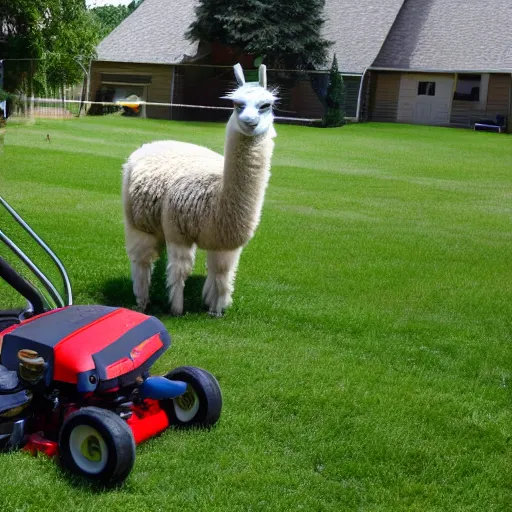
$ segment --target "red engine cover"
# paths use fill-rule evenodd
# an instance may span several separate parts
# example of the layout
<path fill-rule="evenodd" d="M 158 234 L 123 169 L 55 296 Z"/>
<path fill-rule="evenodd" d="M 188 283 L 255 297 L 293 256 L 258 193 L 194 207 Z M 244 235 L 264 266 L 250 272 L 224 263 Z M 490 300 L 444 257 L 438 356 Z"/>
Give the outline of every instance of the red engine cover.
<path fill-rule="evenodd" d="M 2 350 L 2 364 L 12 370 L 16 370 L 18 365 L 17 352 L 22 349 L 31 349 L 39 353 L 49 365 L 47 375 L 48 383 L 52 380 L 64 383 L 76 384 L 79 392 L 87 392 L 132 384 L 137 376 L 150 367 L 153 363 L 170 345 L 170 337 L 162 323 L 156 318 L 126 309 L 101 306 L 70 306 L 28 320 L 4 334 Z"/>

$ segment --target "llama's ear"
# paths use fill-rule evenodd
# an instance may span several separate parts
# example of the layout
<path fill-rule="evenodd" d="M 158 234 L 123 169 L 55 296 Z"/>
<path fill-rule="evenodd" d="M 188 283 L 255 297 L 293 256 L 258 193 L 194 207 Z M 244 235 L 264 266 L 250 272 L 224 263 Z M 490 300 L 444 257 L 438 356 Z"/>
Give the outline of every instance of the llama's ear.
<path fill-rule="evenodd" d="M 245 80 L 242 67 L 238 62 L 234 67 L 234 71 L 236 79 L 237 82 L 239 86 L 243 86 L 245 84 Z"/>
<path fill-rule="evenodd" d="M 261 64 L 259 68 L 259 85 L 264 88 L 266 89 L 267 87 L 267 81 L 266 66 L 263 64 Z"/>

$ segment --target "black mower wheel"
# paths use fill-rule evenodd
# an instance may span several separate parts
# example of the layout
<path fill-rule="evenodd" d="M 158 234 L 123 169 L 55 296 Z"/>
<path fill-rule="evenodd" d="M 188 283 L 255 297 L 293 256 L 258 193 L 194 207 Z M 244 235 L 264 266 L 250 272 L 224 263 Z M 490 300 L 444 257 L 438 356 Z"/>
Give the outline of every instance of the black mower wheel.
<path fill-rule="evenodd" d="M 206 428 L 213 426 L 219 419 L 222 407 L 222 394 L 218 383 L 215 377 L 210 373 L 204 369 L 187 366 L 174 369 L 164 376 L 169 379 L 180 381 L 187 383 L 187 389 L 184 394 L 171 400 L 167 400 L 163 401 L 163 405 L 169 417 L 171 425 L 181 428 L 199 427 Z"/>
<path fill-rule="evenodd" d="M 127 423 L 112 411 L 94 407 L 85 407 L 73 413 L 65 420 L 60 432 L 59 441 L 60 458 L 62 466 L 72 473 L 104 485 L 114 485 L 123 482 L 129 474 L 135 462 L 135 444 L 132 432 Z"/>

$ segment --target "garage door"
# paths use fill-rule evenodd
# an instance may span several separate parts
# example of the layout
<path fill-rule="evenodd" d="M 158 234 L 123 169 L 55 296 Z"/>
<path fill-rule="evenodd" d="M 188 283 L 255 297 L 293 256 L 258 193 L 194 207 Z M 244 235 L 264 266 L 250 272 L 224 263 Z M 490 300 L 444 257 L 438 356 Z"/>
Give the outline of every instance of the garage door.
<path fill-rule="evenodd" d="M 445 125 L 449 124 L 454 78 L 446 75 L 408 74 L 403 74 L 401 78 L 400 85 L 397 120 L 399 122 L 436 125 Z"/>

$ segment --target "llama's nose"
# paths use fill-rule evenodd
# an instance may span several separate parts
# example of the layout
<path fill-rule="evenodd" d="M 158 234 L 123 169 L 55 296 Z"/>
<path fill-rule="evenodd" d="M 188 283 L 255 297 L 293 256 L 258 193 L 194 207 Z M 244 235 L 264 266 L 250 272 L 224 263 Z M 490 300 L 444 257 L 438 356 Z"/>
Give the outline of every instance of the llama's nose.
<path fill-rule="evenodd" d="M 244 115 L 240 117 L 240 119 L 241 121 L 249 126 L 254 127 L 256 127 L 257 126 L 259 121 L 258 116 Z"/>
<path fill-rule="evenodd" d="M 246 109 L 244 113 L 240 116 L 240 120 L 249 126 L 254 128 L 258 125 L 259 121 L 259 117 L 258 112 L 254 109 Z"/>

